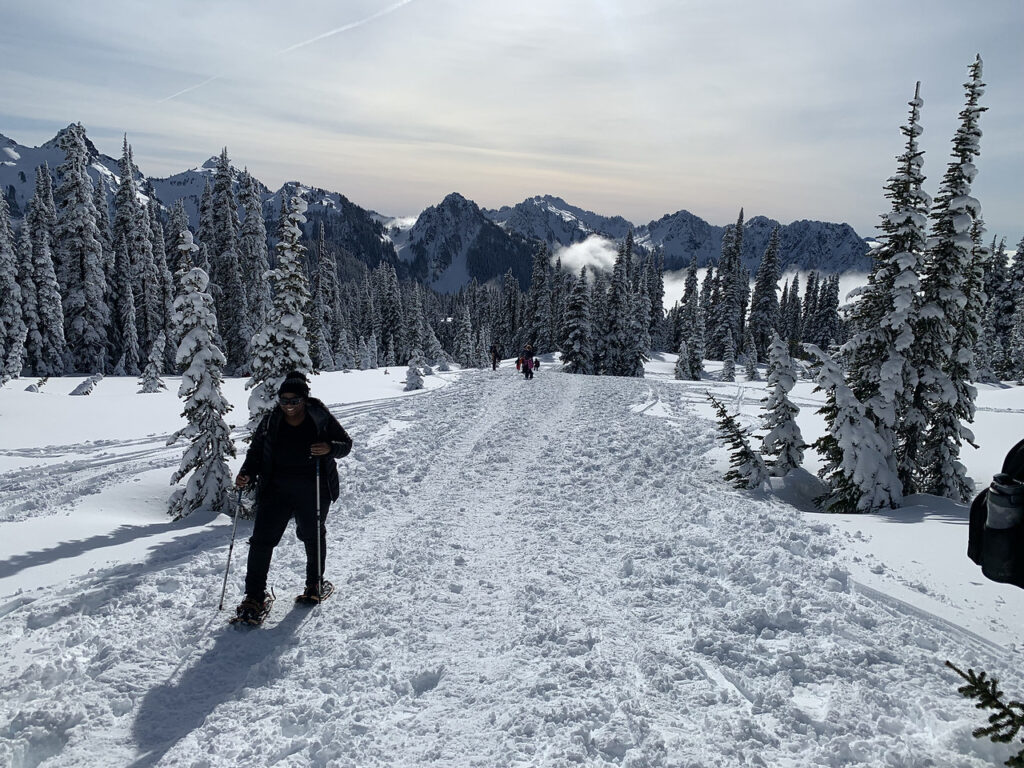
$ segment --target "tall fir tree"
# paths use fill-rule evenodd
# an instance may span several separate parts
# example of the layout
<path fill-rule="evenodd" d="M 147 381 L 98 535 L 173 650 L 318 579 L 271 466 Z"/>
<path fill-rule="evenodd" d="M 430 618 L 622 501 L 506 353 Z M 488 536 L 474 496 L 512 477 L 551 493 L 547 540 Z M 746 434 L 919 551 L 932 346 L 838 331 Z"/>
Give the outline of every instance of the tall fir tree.
<path fill-rule="evenodd" d="M 276 245 L 277 268 L 270 273 L 275 285 L 273 307 L 266 326 L 254 335 L 251 347 L 253 355 L 251 376 L 245 387 L 252 389 L 248 403 L 251 427 L 255 428 L 264 415 L 274 408 L 278 388 L 288 372 L 298 371 L 308 375 L 313 370 L 305 325 L 304 312 L 310 298 L 308 282 L 303 264 L 304 247 L 300 242 L 307 205 L 301 197 L 295 196 L 291 200 L 285 222 L 281 229 L 281 239 Z"/>
<path fill-rule="evenodd" d="M 27 331 L 22 312 L 22 292 L 18 282 L 18 262 L 13 231 L 10 220 L 8 203 L 4 196 L 0 194 L 0 385 L 5 382 L 20 375 L 24 362 Z"/>
<path fill-rule="evenodd" d="M 765 359 L 774 331 L 778 328 L 779 322 L 778 282 L 779 276 L 780 227 L 776 226 L 772 232 L 768 245 L 758 268 L 751 300 L 749 323 L 753 336 L 757 354 L 760 359 Z"/>
<path fill-rule="evenodd" d="M 768 395 L 761 401 L 764 412 L 762 427 L 765 432 L 761 445 L 761 455 L 772 476 L 781 477 L 802 464 L 806 444 L 795 418 L 800 409 L 790 400 L 789 395 L 796 383 L 797 373 L 786 343 L 775 331 L 772 336 L 768 352 L 769 361 L 767 381 Z"/>
<path fill-rule="evenodd" d="M 258 332 L 266 323 L 271 311 L 272 303 L 271 281 L 267 279 L 266 275 L 270 268 L 266 226 L 263 215 L 263 206 L 255 179 L 247 172 L 243 172 L 240 182 L 240 202 L 245 214 L 240 227 L 238 238 L 238 253 L 245 280 L 246 294 L 249 301 L 249 316 L 253 329 Z"/>
<path fill-rule="evenodd" d="M 881 216 L 879 245 L 871 251 L 872 267 L 867 284 L 851 311 L 851 337 L 842 348 L 850 388 L 859 401 L 865 404 L 868 417 L 895 462 L 904 494 L 916 492 L 916 454 L 926 423 L 923 403 L 915 398 L 919 365 L 914 360 L 914 332 L 920 321 L 918 293 L 927 243 L 926 227 L 931 198 L 924 190 L 923 155 L 918 140 L 923 130 L 919 121 L 923 103 L 918 82 L 910 107 L 907 123 L 900 129 L 905 138 L 904 151 L 897 158 L 897 170 L 884 187 L 885 197 L 891 201 L 891 209 Z"/>
<path fill-rule="evenodd" d="M 565 325 L 566 329 L 564 345 L 561 350 L 561 359 L 564 370 L 570 373 L 587 374 L 594 373 L 592 345 L 593 326 L 591 321 L 590 298 L 586 267 L 582 267 L 578 278 L 573 285 L 565 313 Z"/>
<path fill-rule="evenodd" d="M 981 215 L 981 205 L 970 191 L 977 172 L 974 161 L 980 153 L 980 116 L 987 108 L 978 104 L 984 91 L 981 59 L 979 55 L 969 68 L 970 78 L 965 84 L 966 104 L 960 115 L 960 124 L 953 138 L 952 158 L 943 177 L 931 211 L 931 231 L 921 288 L 922 308 L 914 345 L 920 354 L 919 385 L 925 388 L 929 411 L 929 423 L 925 432 L 920 465 L 922 490 L 960 502 L 966 501 L 973 494 L 973 486 L 959 457 L 962 441 L 973 443 L 973 435 L 968 426 L 974 416 L 974 392 L 966 378 L 968 367 L 963 365 L 962 356 L 968 364 L 973 346 L 966 347 L 955 335 L 956 328 L 964 321 L 964 307 L 968 300 L 965 290 L 975 242 L 971 230 Z"/>
<path fill-rule="evenodd" d="M 63 375 L 66 369 L 63 303 L 51 250 L 50 229 L 46 222 L 48 213 L 45 195 L 41 195 L 37 193 L 29 202 L 27 215 L 23 223 L 22 260 L 28 257 L 31 262 L 31 282 L 34 287 L 35 316 L 25 315 L 28 334 L 26 345 L 27 363 L 35 374 L 42 377 Z"/>
<path fill-rule="evenodd" d="M 235 456 L 235 448 L 223 416 L 232 409 L 221 391 L 225 358 L 214 342 L 217 332 L 212 296 L 207 292 L 208 278 L 201 269 L 192 269 L 184 275 L 174 304 L 175 316 L 174 322 L 181 335 L 176 360 L 182 374 L 178 395 L 184 402 L 183 416 L 189 424 L 171 436 L 168 446 L 185 439 L 189 443 L 171 480 L 172 486 L 190 474 L 185 487 L 175 490 L 169 502 L 169 513 L 177 520 L 199 509 L 222 511 L 228 508 L 231 477 L 227 459 Z"/>

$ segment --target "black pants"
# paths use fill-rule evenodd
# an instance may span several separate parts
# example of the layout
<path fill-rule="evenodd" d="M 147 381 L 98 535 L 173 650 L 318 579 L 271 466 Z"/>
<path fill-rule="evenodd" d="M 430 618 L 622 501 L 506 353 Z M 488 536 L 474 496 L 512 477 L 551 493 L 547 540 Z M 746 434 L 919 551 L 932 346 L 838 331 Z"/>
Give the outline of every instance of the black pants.
<path fill-rule="evenodd" d="M 316 493 L 315 476 L 303 477 L 278 477 L 262 488 L 252 535 L 249 541 L 245 590 L 247 595 L 260 597 L 264 594 L 273 551 L 282 538 L 290 519 L 296 519 L 296 537 L 304 543 L 306 555 L 306 586 L 314 586 L 322 580 L 326 555 L 326 533 L 325 522 L 330 503 L 330 496 L 325 487 L 320 488 L 320 569 L 317 571 L 317 548 Z"/>

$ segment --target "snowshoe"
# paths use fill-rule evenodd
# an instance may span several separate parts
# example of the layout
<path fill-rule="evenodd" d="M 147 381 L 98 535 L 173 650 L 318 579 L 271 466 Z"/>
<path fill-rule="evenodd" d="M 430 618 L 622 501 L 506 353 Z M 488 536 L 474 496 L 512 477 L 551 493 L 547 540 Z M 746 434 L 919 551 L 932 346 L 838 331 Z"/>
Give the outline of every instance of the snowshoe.
<path fill-rule="evenodd" d="M 236 615 L 228 621 L 232 624 L 242 624 L 252 626 L 261 626 L 269 614 L 275 599 L 273 592 L 264 595 L 262 602 L 257 598 L 247 596 L 236 609 Z"/>
<path fill-rule="evenodd" d="M 295 598 L 296 604 L 311 605 L 315 605 L 320 603 L 327 599 L 333 594 L 334 586 L 330 581 L 324 580 L 319 590 L 316 585 L 307 586 L 304 592 Z"/>

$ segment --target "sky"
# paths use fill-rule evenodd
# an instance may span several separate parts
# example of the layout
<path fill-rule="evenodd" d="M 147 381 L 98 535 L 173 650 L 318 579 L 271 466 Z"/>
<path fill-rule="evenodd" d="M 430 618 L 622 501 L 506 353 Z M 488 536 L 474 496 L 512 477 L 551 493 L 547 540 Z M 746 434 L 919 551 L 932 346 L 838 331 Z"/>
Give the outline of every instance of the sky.
<path fill-rule="evenodd" d="M 718 226 L 735 220 L 739 208 L 787 223 L 800 219 L 849 222 L 863 237 L 873 234 L 880 214 L 889 209 L 881 191 L 903 147 L 902 126 L 918 79 L 922 84 L 926 190 L 934 195 L 948 160 L 970 62 L 981 53 L 986 84 L 977 195 L 990 233 L 1016 245 L 1024 231 L 1024 54 L 1019 44 L 1024 8 L 1020 0 L 990 0 L 970 6 L 947 0 L 789 0 L 783 3 L 676 0 L 522 0 L 514 4 L 492 0 L 308 0 L 297 3 L 231 0 L 160 3 L 94 0 L 88 3 L 0 0 L 0 132 L 23 145 L 38 146 L 70 122 L 81 121 L 99 150 L 118 157 L 125 132 L 142 173 L 159 178 L 198 166 L 226 145 L 233 165 L 247 168 L 272 189 L 290 179 L 340 192 L 357 204 L 390 216 L 414 215 L 455 191 L 490 209 L 540 194 L 555 194 L 580 207 L 643 224 L 684 208 Z"/>

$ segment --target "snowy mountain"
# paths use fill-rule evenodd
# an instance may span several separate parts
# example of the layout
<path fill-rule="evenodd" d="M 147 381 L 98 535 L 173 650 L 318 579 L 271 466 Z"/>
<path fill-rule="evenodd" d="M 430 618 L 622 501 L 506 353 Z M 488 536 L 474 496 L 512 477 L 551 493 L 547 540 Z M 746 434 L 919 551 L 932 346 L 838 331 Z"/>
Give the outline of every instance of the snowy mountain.
<path fill-rule="evenodd" d="M 412 264 L 412 273 L 438 291 L 448 293 L 456 291 L 473 279 L 483 282 L 502 275 L 510 268 L 523 287 L 528 286 L 532 255 L 537 245 L 519 234 L 507 232 L 488 218 L 478 206 L 457 193 L 451 193 L 438 205 L 426 208 L 407 232 L 401 234 L 402 246 L 398 256 Z"/>
<path fill-rule="evenodd" d="M 0 191 L 7 198 L 12 218 L 19 219 L 24 215 L 25 207 L 35 191 L 36 168 L 46 163 L 49 168 L 51 177 L 55 178 L 56 168 L 65 160 L 65 152 L 60 147 L 60 142 L 67 129 L 62 129 L 51 139 L 39 147 L 25 147 L 0 133 Z M 99 152 L 95 145 L 86 137 L 86 144 L 90 160 L 88 171 L 93 183 L 103 187 L 107 195 L 108 203 L 112 203 L 119 180 L 119 160 Z M 154 193 L 146 178 L 135 168 L 135 173 L 141 193 L 147 197 Z"/>
<path fill-rule="evenodd" d="M 780 225 L 780 267 L 783 271 L 790 268 L 835 273 L 851 271 L 866 272 L 870 270 L 867 243 L 847 224 L 802 220 L 786 225 L 762 216 L 755 216 L 745 222 L 742 258 L 744 265 L 754 274 L 760 262 L 774 228 Z M 667 215 L 636 230 L 637 244 L 647 248 L 658 247 L 664 252 L 667 270 L 683 269 L 688 265 L 692 254 L 696 253 L 699 267 L 719 259 L 726 226 L 714 226 L 686 210 Z"/>
<path fill-rule="evenodd" d="M 546 242 L 551 250 L 583 241 L 588 237 L 595 234 L 618 240 L 624 238 L 635 225 L 620 216 L 607 217 L 571 205 L 559 197 L 544 195 L 529 198 L 512 207 L 506 206 L 496 210 L 483 210 L 484 215 L 508 231 L 516 232 L 529 239 Z"/>
<path fill-rule="evenodd" d="M 638 248 L 661 248 L 669 270 L 685 268 L 694 252 L 701 266 L 719 259 L 725 226 L 712 225 L 684 209 L 636 228 L 622 216 L 603 216 L 575 206 L 556 196 L 538 195 L 512 206 L 485 210 L 455 192 L 416 217 L 390 218 L 357 206 L 340 193 L 289 182 L 275 192 L 260 183 L 267 229 L 273 239 L 279 217 L 281 196 L 302 189 L 308 200 L 306 235 L 314 239 L 322 222 L 327 243 L 339 253 L 343 275 L 357 275 L 359 262 L 371 268 L 383 261 L 395 264 L 401 277 L 416 277 L 442 292 L 455 292 L 474 278 L 483 283 L 511 270 L 524 288 L 528 284 L 532 254 L 540 241 L 552 250 L 583 241 L 592 234 L 619 241 L 633 228 Z M 799 220 L 781 228 L 781 267 L 829 272 L 868 271 L 867 244 L 846 224 Z M 52 173 L 65 157 L 58 144 L 62 131 L 39 148 L 27 148 L 0 134 L 0 190 L 8 199 L 14 219 L 20 218 L 34 190 L 35 168 L 46 161 Z M 198 226 L 200 200 L 207 181 L 211 181 L 218 161 L 216 155 L 202 165 L 165 178 L 148 178 L 136 169 L 140 191 L 168 208 L 182 198 L 193 229 Z M 757 215 L 745 224 L 743 262 L 754 273 L 777 222 Z M 103 185 L 111 203 L 118 183 L 119 160 L 102 154 L 89 142 L 92 180 Z"/>

